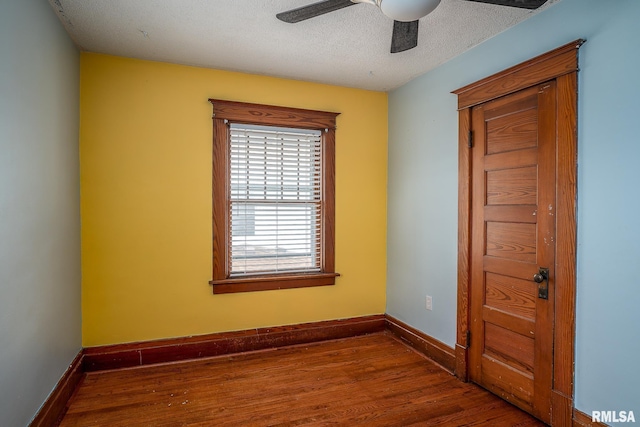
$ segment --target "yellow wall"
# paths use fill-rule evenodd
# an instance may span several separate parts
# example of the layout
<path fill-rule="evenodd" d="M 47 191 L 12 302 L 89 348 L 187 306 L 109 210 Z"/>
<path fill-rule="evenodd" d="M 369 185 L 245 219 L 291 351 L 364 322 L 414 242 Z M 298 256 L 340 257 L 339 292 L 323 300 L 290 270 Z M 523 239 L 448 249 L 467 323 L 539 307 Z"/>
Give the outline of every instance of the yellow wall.
<path fill-rule="evenodd" d="M 90 346 L 308 322 L 385 313 L 386 251 L 387 101 L 386 93 L 116 57 L 85 53 L 81 57 L 81 110 L 80 143 L 81 173 L 83 346 Z M 207 98 L 214 98 L 340 112 L 337 123 L 336 220 L 336 269 L 342 275 L 335 286 L 213 296 L 208 282 L 211 278 L 211 172 L 212 108 Z"/>

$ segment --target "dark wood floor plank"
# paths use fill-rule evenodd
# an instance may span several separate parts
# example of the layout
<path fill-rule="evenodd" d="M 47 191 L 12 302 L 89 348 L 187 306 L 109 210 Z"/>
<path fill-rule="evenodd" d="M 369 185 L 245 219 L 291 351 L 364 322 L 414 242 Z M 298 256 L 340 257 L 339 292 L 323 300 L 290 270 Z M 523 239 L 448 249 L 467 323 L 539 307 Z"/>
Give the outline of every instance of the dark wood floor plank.
<path fill-rule="evenodd" d="M 86 426 L 290 426 L 362 425 L 371 426 L 513 426 L 525 427 L 544 425 L 518 409 L 474 385 L 463 383 L 386 332 L 360 337 L 193 361 L 118 370 L 87 373 L 61 423 L 61 427 Z"/>

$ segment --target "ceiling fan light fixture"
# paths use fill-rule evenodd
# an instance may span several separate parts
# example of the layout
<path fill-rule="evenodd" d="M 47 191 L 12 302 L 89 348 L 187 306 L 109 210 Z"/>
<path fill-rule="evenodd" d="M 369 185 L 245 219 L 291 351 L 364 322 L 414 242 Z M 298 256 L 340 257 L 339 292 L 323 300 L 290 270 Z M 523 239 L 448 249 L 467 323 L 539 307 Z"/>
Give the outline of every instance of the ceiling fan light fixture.
<path fill-rule="evenodd" d="M 397 21 L 408 22 L 417 20 L 431 13 L 439 4 L 441 0 L 378 0 L 381 11 L 388 17 Z"/>

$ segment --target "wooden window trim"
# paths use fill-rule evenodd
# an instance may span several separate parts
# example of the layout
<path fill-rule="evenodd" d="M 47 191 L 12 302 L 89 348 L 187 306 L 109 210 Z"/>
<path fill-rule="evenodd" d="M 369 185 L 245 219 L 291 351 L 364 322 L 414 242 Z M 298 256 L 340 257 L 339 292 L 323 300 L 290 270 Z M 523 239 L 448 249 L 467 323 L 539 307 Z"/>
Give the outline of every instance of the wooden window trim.
<path fill-rule="evenodd" d="M 335 139 L 336 118 L 339 113 L 309 110 L 213 99 L 209 99 L 213 107 L 213 165 L 212 184 L 213 202 L 212 207 L 213 229 L 213 271 L 211 283 L 214 294 L 244 292 L 333 285 L 338 275 L 335 271 Z M 229 264 L 229 184 L 229 154 L 230 138 L 229 123 L 236 123 L 319 130 L 322 130 L 322 165 L 324 178 L 322 185 L 322 227 L 321 270 L 317 273 L 268 274 L 252 276 L 230 277 Z"/>

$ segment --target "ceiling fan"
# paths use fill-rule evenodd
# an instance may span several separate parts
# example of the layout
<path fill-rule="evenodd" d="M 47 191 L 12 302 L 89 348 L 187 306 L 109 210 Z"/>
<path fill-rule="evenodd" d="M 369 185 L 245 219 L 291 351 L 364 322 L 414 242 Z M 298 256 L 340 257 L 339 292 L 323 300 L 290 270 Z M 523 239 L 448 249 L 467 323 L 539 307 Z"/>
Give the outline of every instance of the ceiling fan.
<path fill-rule="evenodd" d="M 280 20 L 289 23 L 295 23 L 360 3 L 367 3 L 377 5 L 385 15 L 394 20 L 391 48 L 391 53 L 396 53 L 408 50 L 417 46 L 418 32 L 418 20 L 432 12 L 439 4 L 441 0 L 324 0 L 312 4 L 280 13 L 275 16 Z M 529 9 L 536 9 L 544 4 L 548 0 L 466 0 L 484 3 Z"/>

